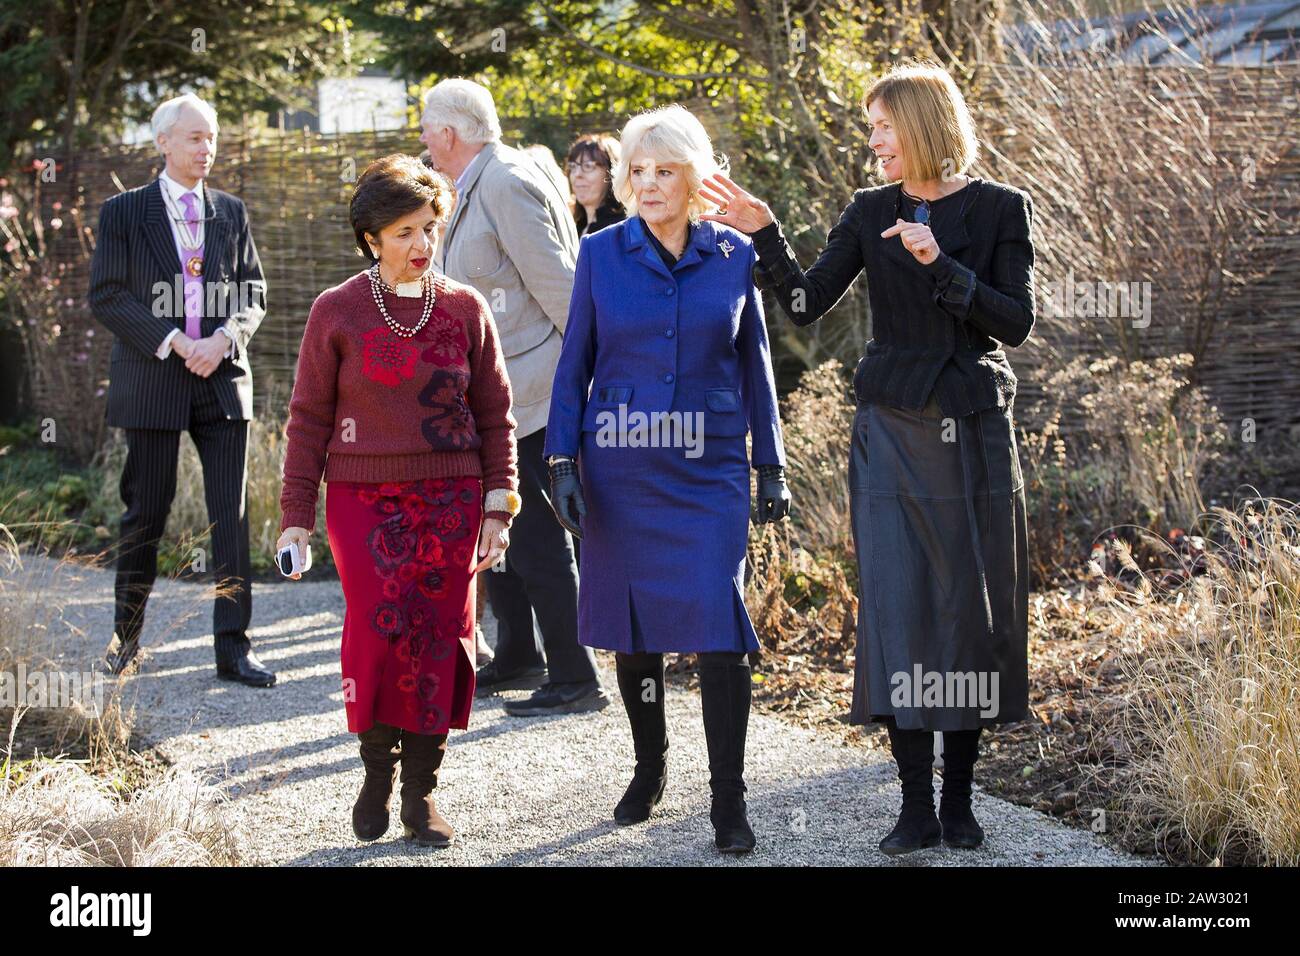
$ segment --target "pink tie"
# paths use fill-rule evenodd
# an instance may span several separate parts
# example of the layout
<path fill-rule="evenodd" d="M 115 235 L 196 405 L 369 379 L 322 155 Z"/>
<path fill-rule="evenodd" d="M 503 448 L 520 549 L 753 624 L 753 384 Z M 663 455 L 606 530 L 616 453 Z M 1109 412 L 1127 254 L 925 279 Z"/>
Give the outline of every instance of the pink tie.
<path fill-rule="evenodd" d="M 202 244 L 195 250 L 183 250 L 181 265 L 184 285 L 184 306 L 186 319 L 185 334 L 195 340 L 201 338 L 201 322 L 204 306 L 203 277 L 191 275 L 188 266 L 188 261 L 196 255 L 202 261 L 204 250 Z M 180 226 L 192 235 L 196 232 L 199 219 L 196 210 L 196 198 L 193 193 L 187 192 L 181 196 L 188 226 Z"/>

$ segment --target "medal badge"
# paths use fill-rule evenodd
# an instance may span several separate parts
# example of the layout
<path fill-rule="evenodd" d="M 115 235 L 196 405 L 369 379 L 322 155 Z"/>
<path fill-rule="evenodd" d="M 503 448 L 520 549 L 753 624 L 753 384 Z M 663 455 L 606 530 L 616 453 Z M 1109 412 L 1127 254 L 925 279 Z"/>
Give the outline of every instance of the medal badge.
<path fill-rule="evenodd" d="M 200 277 L 203 273 L 203 258 L 197 255 L 193 255 L 187 260 L 186 267 L 188 274 L 194 277 Z"/>

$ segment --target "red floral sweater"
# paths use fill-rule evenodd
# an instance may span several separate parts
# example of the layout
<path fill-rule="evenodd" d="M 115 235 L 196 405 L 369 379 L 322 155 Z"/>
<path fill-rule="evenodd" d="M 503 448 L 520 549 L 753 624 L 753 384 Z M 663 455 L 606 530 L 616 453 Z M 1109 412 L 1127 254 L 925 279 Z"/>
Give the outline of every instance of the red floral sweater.
<path fill-rule="evenodd" d="M 434 281 L 435 304 L 428 323 L 413 337 L 403 338 L 390 331 L 373 298 L 369 276 L 365 271 L 320 294 L 311 308 L 302 339 L 286 429 L 287 445 L 281 497 L 281 530 L 294 526 L 313 531 L 320 481 L 388 482 L 438 477 L 482 476 L 484 491 L 519 488 L 511 390 L 492 314 L 478 290 L 436 274 Z M 399 325 L 413 329 L 419 322 L 425 300 L 383 292 L 385 307 Z M 487 514 L 510 521 L 505 511 Z"/>

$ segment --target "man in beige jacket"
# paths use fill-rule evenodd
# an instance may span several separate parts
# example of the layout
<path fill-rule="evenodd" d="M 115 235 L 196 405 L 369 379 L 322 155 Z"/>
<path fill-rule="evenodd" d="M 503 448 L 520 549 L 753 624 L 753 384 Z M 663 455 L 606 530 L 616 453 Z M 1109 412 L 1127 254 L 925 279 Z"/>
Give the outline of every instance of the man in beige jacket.
<path fill-rule="evenodd" d="M 474 287 L 485 297 L 496 322 L 514 398 L 522 510 L 514 521 L 504 571 L 486 574 L 488 596 L 499 625 L 495 658 L 478 670 L 478 694 L 519 687 L 538 687 L 530 698 L 505 703 L 506 712 L 522 716 L 603 709 L 609 700 L 600 684 L 592 652 L 577 641 L 577 570 L 571 538 L 555 518 L 549 502 L 549 474 L 543 455 L 551 389 L 569 309 L 578 244 L 577 232 L 565 198 L 534 158 L 501 142 L 501 130 L 491 92 L 477 83 L 458 78 L 440 81 L 425 95 L 421 139 L 434 166 L 455 182 L 458 199 L 438 252 L 445 275 Z M 535 613 L 545 658 L 533 622 Z"/>

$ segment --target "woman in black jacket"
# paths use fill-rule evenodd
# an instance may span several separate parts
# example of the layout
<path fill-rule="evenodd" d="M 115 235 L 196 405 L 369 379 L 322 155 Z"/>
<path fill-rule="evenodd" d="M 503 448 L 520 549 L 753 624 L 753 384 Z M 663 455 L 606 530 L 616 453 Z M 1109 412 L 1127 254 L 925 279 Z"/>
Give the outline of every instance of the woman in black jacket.
<path fill-rule="evenodd" d="M 857 408 L 849 469 L 853 534 L 859 569 L 859 606 L 852 723 L 886 722 L 902 785 L 903 801 L 898 823 L 879 845 L 890 855 L 937 845 L 975 847 L 984 836 L 969 803 L 980 729 L 1028 717 L 1027 666 L 1028 569 L 1025 501 L 1012 417 L 1016 380 L 1000 344 L 1015 347 L 1026 341 L 1034 322 L 1032 204 L 1026 192 L 964 174 L 979 148 L 964 100 L 949 75 L 936 65 L 898 66 L 871 87 L 863 101 L 872 130 L 869 143 L 887 185 L 856 191 L 812 268 L 800 269 L 767 205 L 720 175 L 706 182 L 707 194 L 721 209 L 711 217 L 753 235 L 762 279 L 797 326 L 809 325 L 834 306 L 861 271 L 867 272 L 873 331 L 854 378 Z M 933 731 L 943 731 L 943 786 L 938 818 L 933 805 Z"/>

